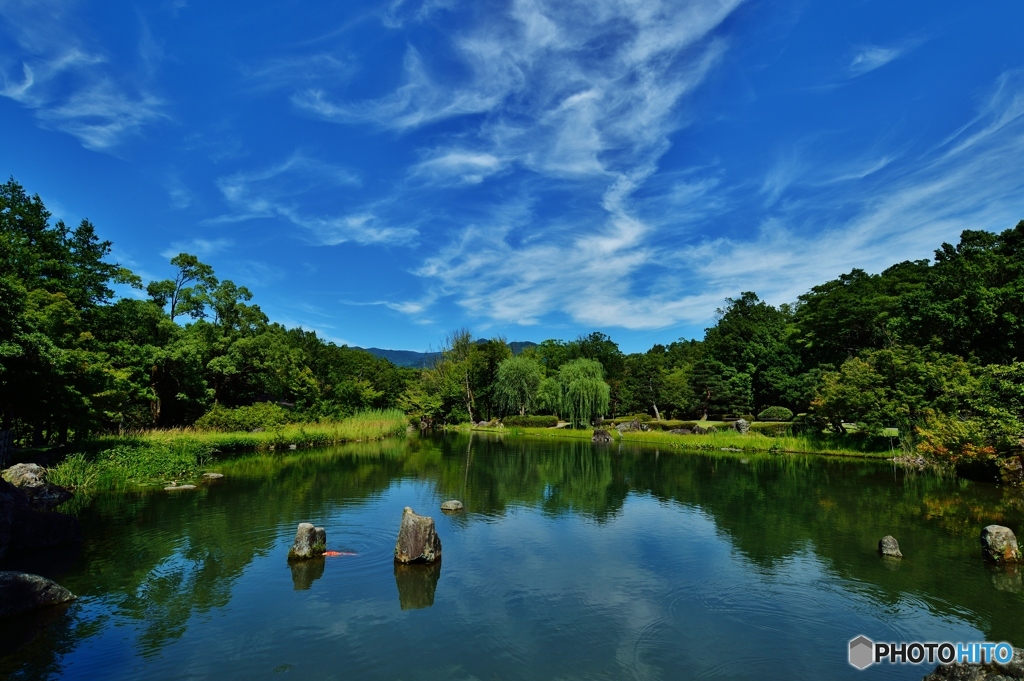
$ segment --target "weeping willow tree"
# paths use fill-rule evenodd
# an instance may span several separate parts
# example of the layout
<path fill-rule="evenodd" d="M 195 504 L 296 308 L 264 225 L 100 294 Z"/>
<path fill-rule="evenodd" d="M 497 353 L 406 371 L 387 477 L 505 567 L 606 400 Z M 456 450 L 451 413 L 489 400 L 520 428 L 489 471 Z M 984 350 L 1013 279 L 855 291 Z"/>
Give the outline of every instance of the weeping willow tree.
<path fill-rule="evenodd" d="M 599 361 L 588 359 L 577 359 L 565 364 L 559 369 L 558 378 L 561 390 L 560 409 L 561 416 L 570 422 L 572 428 L 584 427 L 595 417 L 601 415 L 608 409 L 610 393 L 609 385 L 603 380 L 604 370 Z"/>
<path fill-rule="evenodd" d="M 498 366 L 495 392 L 500 407 L 504 413 L 511 413 L 518 412 L 521 416 L 535 407 L 537 392 L 542 380 L 541 366 L 534 360 L 521 356 L 506 358 Z"/>

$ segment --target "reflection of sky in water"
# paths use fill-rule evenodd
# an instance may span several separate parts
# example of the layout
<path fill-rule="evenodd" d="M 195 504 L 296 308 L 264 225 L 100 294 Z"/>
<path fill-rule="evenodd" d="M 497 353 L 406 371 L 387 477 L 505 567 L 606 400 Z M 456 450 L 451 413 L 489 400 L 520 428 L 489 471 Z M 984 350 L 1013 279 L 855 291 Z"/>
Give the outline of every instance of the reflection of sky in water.
<path fill-rule="evenodd" d="M 600 520 L 570 512 L 548 513 L 529 503 L 509 504 L 504 514 L 445 516 L 436 507 L 446 497 L 433 482 L 405 477 L 358 503 L 335 504 L 313 521 L 327 528 L 329 548 L 358 554 L 326 559 L 322 575 L 309 577 L 308 590 L 297 590 L 285 558 L 294 530 L 293 518 L 281 518 L 235 538 L 263 547 L 235 573 L 217 576 L 230 601 L 192 608 L 179 637 L 167 636 L 154 646 L 142 631 L 155 624 L 141 620 L 148 588 L 188 588 L 211 564 L 197 559 L 205 549 L 179 539 L 172 554 L 157 563 L 133 595 L 84 597 L 74 616 L 80 621 L 105 619 L 98 632 L 79 641 L 61 661 L 63 678 L 263 678 L 275 670 L 305 677 L 334 678 L 574 679 L 581 678 L 859 678 L 845 662 L 847 641 L 860 633 L 878 641 L 925 640 L 984 640 L 984 634 L 967 622 L 978 619 L 929 587 L 896 591 L 880 583 L 908 575 L 883 570 L 875 555 L 822 558 L 816 542 L 827 548 L 831 537 L 816 537 L 766 561 L 751 561 L 717 519 L 699 504 L 660 500 L 645 492 L 629 492 L 621 508 Z M 401 610 L 398 583 L 429 589 L 432 581 L 397 582 L 391 555 L 403 506 L 434 516 L 443 544 L 443 558 L 432 607 Z M 920 679 L 928 665 L 874 667 L 872 677 Z M 429 593 L 405 593 L 407 603 L 429 597 Z M 940 570 L 942 556 L 916 555 L 912 560 L 935 560 Z M 246 498 L 238 513 L 258 500 Z M 820 658 L 809 647 L 820 646 Z"/>

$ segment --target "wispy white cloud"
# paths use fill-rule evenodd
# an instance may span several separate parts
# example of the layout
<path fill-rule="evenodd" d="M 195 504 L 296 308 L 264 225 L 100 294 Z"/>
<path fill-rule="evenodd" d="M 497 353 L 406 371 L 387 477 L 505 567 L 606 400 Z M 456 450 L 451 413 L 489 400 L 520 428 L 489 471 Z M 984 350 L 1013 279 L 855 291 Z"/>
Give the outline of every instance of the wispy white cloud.
<path fill-rule="evenodd" d="M 905 49 L 897 47 L 863 46 L 854 55 L 848 67 L 849 72 L 853 75 L 861 75 L 877 69 L 897 59 L 905 53 Z"/>
<path fill-rule="evenodd" d="M 441 184 L 447 181 L 458 184 L 478 184 L 488 177 L 501 171 L 506 166 L 503 161 L 490 153 L 453 149 L 449 149 L 434 154 L 411 168 L 411 175 Z"/>
<path fill-rule="evenodd" d="M 189 253 L 203 259 L 210 257 L 226 250 L 235 245 L 232 240 L 224 238 L 212 239 L 196 238 L 191 240 L 172 243 L 168 248 L 161 252 L 161 256 L 168 259 L 172 258 L 181 253 Z"/>
<path fill-rule="evenodd" d="M 241 66 L 241 72 L 248 86 L 256 90 L 294 89 L 298 85 L 309 87 L 324 82 L 336 84 L 347 80 L 355 69 L 354 64 L 348 59 L 332 52 L 322 52 L 313 54 L 280 56 L 255 64 Z"/>
<path fill-rule="evenodd" d="M 18 48 L 17 54 L 4 55 L 17 66 L 5 67 L 0 74 L 0 96 L 8 97 L 35 111 L 37 119 L 43 127 L 58 130 L 76 136 L 87 149 L 109 151 L 150 125 L 168 118 L 165 101 L 151 92 L 146 82 L 127 72 L 120 72 L 101 47 L 89 45 L 79 19 L 73 13 L 73 4 L 51 0 L 33 2 L 0 2 L 0 16 Z M 143 27 L 138 56 L 151 75 L 160 56 L 157 44 Z"/>
<path fill-rule="evenodd" d="M 405 243 L 416 236 L 417 230 L 407 226 L 390 226 L 384 218 L 369 210 L 363 209 L 339 214 L 334 207 L 341 203 L 336 196 L 339 188 L 360 186 L 360 178 L 347 168 L 326 163 L 297 152 L 282 163 L 259 170 L 238 173 L 220 178 L 217 185 L 231 212 L 206 221 L 205 224 L 228 224 L 263 218 L 282 219 L 291 224 L 303 228 L 318 244 L 335 245 L 351 241 L 362 244 L 381 243 Z M 300 199 L 309 204 L 318 197 L 326 203 L 331 214 L 311 214 L 308 209 L 300 208 Z"/>
<path fill-rule="evenodd" d="M 773 303 L 790 302 L 814 285 L 856 267 L 878 272 L 901 258 L 927 258 L 942 240 L 954 240 L 962 229 L 1006 229 L 1022 217 L 1019 199 L 1024 186 L 1016 161 L 1024 152 L 1024 72 L 1010 72 L 1001 77 L 973 120 L 940 145 L 914 158 L 898 153 L 871 159 L 823 160 L 808 153 L 800 158 L 808 176 L 826 177 L 828 182 L 861 181 L 847 191 L 832 190 L 790 208 L 785 202 L 748 238 L 737 236 L 665 243 L 658 233 L 664 221 L 631 218 L 631 191 L 645 179 L 623 180 L 604 194 L 607 222 L 586 232 L 580 227 L 568 244 L 557 238 L 517 244 L 511 237 L 529 221 L 498 221 L 466 228 L 457 240 L 426 261 L 419 274 L 441 284 L 441 291 L 478 317 L 506 323 L 533 324 L 548 315 L 567 316 L 575 322 L 607 328 L 649 329 L 711 321 L 711 312 L 726 297 L 751 289 Z M 721 206 L 724 194 L 741 191 L 714 180 L 695 180 L 671 186 L 664 194 L 671 214 L 673 187 L 680 186 L 684 199 L 699 205 Z"/>

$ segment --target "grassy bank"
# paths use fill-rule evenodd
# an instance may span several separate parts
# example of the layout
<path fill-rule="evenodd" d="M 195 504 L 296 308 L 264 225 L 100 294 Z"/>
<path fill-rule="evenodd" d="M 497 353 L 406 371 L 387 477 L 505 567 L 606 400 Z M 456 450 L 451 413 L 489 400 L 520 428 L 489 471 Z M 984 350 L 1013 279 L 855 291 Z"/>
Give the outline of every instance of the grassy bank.
<path fill-rule="evenodd" d="M 276 450 L 326 446 L 348 442 L 376 440 L 403 435 L 407 428 L 407 416 L 398 410 L 364 412 L 339 421 L 319 423 L 291 424 L 259 432 L 221 432 L 184 429 L 146 431 L 117 436 L 103 436 L 84 443 L 49 472 L 48 479 L 56 484 L 78 490 L 104 490 L 126 488 L 134 485 L 163 483 L 173 481 L 180 483 L 196 479 L 210 463 L 220 456 L 238 452 Z"/>
<path fill-rule="evenodd" d="M 725 430 L 702 435 L 681 435 L 656 431 L 634 431 L 621 434 L 613 429 L 608 430 L 615 442 L 656 445 L 662 447 L 709 451 L 732 450 L 751 452 L 794 453 L 805 453 L 835 456 L 851 456 L 881 458 L 889 458 L 900 452 L 880 447 L 879 441 L 824 434 L 771 436 L 752 431 L 746 434 Z M 487 432 L 538 437 L 557 437 L 590 440 L 594 434 L 592 429 L 573 430 L 566 428 L 504 428 L 475 427 L 471 429 Z"/>

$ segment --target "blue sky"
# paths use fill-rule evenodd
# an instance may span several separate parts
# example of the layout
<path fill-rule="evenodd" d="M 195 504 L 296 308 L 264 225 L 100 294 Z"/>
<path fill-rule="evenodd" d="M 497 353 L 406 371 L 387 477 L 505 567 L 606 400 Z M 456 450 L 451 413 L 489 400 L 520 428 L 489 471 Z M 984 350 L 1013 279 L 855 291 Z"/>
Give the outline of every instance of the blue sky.
<path fill-rule="evenodd" d="M 876 273 L 899 260 L 925 258 L 964 229 L 1006 230 L 1024 217 L 1024 57 L 1019 38 L 1024 2 L 791 2 L 724 0 L 444 0 L 326 3 L 303 1 L 259 2 L 0 0 L 0 173 L 14 177 L 69 223 L 88 216 L 115 246 L 115 257 L 147 279 L 170 276 L 168 258 L 183 250 L 197 254 L 222 277 L 250 287 L 269 317 L 348 344 L 420 350 L 436 346 L 446 331 L 465 325 L 478 335 L 536 341 L 604 330 L 628 352 L 702 333 L 725 298 L 750 289 L 776 305 L 857 266 Z"/>

